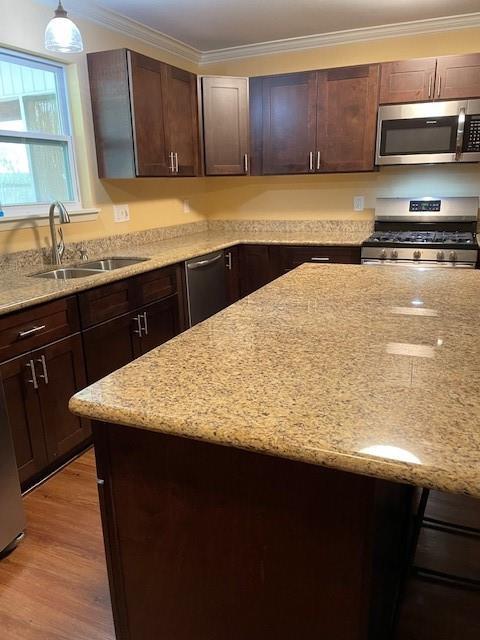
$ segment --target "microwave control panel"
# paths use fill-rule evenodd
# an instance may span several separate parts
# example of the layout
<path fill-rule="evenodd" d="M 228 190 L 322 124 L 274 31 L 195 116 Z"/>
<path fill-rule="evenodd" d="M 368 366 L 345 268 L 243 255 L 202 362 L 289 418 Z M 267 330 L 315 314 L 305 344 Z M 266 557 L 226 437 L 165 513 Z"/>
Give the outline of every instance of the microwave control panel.
<path fill-rule="evenodd" d="M 471 116 L 467 116 L 466 121 L 466 128 L 464 140 L 463 150 L 466 152 L 480 152 L 480 115 L 473 115 Z"/>

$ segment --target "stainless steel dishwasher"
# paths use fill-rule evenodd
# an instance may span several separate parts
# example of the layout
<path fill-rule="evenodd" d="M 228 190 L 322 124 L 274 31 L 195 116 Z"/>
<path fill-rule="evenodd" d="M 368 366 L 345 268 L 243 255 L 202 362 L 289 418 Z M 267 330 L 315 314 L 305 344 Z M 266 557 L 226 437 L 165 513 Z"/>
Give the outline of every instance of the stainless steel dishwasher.
<path fill-rule="evenodd" d="M 185 262 L 189 321 L 190 327 L 211 316 L 227 306 L 226 268 L 224 250 L 199 256 Z"/>

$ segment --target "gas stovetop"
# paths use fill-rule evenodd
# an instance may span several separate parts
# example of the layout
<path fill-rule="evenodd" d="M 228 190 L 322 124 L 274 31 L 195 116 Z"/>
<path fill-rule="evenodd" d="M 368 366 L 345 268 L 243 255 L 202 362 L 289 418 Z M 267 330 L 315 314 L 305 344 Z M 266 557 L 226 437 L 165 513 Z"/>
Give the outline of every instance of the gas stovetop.
<path fill-rule="evenodd" d="M 432 248 L 437 248 L 441 246 L 463 248 L 471 248 L 476 247 L 476 240 L 473 232 L 443 231 L 393 231 L 384 230 L 375 232 L 365 241 L 364 246 L 372 246 L 403 247 L 401 246 L 413 247 L 417 246 L 424 247 L 432 246 Z"/>

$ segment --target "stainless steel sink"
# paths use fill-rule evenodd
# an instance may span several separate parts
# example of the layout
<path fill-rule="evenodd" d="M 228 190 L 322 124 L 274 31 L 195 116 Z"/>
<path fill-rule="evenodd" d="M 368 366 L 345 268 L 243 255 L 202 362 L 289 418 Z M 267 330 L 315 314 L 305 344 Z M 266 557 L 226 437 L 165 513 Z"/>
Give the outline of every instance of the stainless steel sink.
<path fill-rule="evenodd" d="M 65 280 L 81 278 L 90 276 L 95 275 L 99 275 L 103 271 L 89 268 L 58 268 L 50 271 L 34 274 L 33 277 L 44 278 L 58 280 Z"/>
<path fill-rule="evenodd" d="M 111 271 L 117 269 L 134 265 L 149 260 L 149 258 L 127 257 L 112 257 L 83 263 L 81 268 L 86 268 L 104 271 Z"/>

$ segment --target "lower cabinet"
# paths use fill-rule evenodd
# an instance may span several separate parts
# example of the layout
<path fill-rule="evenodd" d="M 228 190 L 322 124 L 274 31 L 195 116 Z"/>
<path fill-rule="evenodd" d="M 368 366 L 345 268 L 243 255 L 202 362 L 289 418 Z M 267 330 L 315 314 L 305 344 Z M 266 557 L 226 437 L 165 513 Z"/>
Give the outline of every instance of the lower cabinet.
<path fill-rule="evenodd" d="M 246 296 L 269 283 L 280 275 L 276 270 L 274 266 L 275 262 L 273 254 L 275 248 L 268 245 L 242 245 L 240 248 L 240 293 L 242 297 Z"/>
<path fill-rule="evenodd" d="M 91 434 L 90 423 L 71 414 L 68 409 L 68 401 L 75 392 L 86 386 L 86 381 L 81 336 L 77 334 L 64 339 L 1 364 L 0 371 L 5 391 L 7 411 L 14 443 L 20 480 L 24 486 L 51 465 L 68 454 L 88 439 Z"/>
<path fill-rule="evenodd" d="M 141 355 L 171 339 L 181 331 L 178 298 L 175 294 L 164 299 L 113 319 L 84 331 L 83 336 L 88 383 L 92 383 L 127 364 Z"/>

